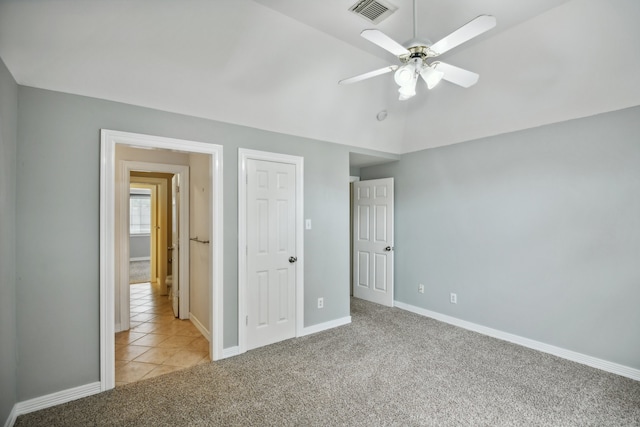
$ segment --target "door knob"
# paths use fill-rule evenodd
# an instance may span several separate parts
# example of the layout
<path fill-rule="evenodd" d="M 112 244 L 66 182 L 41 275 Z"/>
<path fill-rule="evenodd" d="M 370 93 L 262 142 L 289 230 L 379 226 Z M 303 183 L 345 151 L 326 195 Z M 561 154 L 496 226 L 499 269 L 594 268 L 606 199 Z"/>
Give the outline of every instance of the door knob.
<path fill-rule="evenodd" d="M 386 251 L 392 251 L 392 247 L 390 246 L 388 246 L 383 249 Z"/>
<path fill-rule="evenodd" d="M 297 257 L 292 256 L 289 258 L 289 262 L 291 263 L 295 263 L 297 261 Z"/>

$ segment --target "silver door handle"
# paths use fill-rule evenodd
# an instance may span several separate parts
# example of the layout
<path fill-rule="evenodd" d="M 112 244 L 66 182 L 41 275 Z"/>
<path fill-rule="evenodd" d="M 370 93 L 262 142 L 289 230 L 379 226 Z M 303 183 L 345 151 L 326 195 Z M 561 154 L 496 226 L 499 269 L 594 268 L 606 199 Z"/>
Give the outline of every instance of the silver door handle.
<path fill-rule="evenodd" d="M 389 251 L 389 252 L 393 250 L 394 249 L 390 246 L 388 246 L 384 248 L 385 251 Z"/>
<path fill-rule="evenodd" d="M 297 261 L 297 257 L 292 256 L 289 258 L 289 262 L 291 263 L 295 263 Z"/>

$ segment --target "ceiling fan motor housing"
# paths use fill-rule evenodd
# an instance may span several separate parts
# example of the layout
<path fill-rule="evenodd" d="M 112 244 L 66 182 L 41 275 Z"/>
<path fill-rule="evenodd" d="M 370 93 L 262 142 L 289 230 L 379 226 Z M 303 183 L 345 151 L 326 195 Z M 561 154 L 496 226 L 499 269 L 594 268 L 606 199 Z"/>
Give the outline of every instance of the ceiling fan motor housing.
<path fill-rule="evenodd" d="M 430 57 L 436 56 L 429 48 L 428 46 L 424 45 L 417 45 L 406 48 L 410 53 L 406 55 L 402 55 L 398 57 L 401 62 L 406 63 L 415 58 L 419 58 L 423 61 Z"/>

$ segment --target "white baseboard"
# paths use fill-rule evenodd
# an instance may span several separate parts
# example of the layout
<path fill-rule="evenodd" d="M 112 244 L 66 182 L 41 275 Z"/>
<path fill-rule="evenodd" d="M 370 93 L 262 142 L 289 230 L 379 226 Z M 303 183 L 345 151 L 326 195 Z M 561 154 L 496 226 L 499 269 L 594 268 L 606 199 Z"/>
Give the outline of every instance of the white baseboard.
<path fill-rule="evenodd" d="M 347 316 L 342 318 L 314 325 L 309 327 L 303 328 L 300 334 L 297 335 L 297 337 L 301 337 L 319 332 L 341 326 L 351 323 L 351 316 Z M 236 346 L 223 349 L 222 355 L 220 359 L 224 359 L 226 358 L 235 356 L 240 354 L 239 346 Z"/>
<path fill-rule="evenodd" d="M 114 333 L 117 333 L 122 331 L 121 326 L 121 322 L 120 324 L 119 322 L 115 324 L 114 329 Z"/>
<path fill-rule="evenodd" d="M 92 383 L 42 396 L 25 401 L 19 402 L 14 406 L 12 426 L 16 418 L 21 415 L 58 405 L 96 394 L 101 392 L 101 383 L 99 382 Z"/>
<path fill-rule="evenodd" d="M 8 417 L 5 422 L 4 427 L 12 427 L 15 423 L 17 417 L 16 408 L 17 404 L 14 404 L 14 405 Z"/>
<path fill-rule="evenodd" d="M 405 310 L 472 331 L 546 353 L 602 370 L 635 380 L 640 382 L 640 370 L 580 353 L 526 338 L 466 321 L 453 317 L 418 307 L 398 301 L 394 301 L 394 306 L 401 309 Z"/>
<path fill-rule="evenodd" d="M 223 349 L 222 355 L 220 359 L 223 359 L 239 355 L 239 347 L 237 346 L 233 346 L 235 347 L 231 347 Z"/>
<path fill-rule="evenodd" d="M 193 324 L 208 341 L 211 341 L 210 334 L 207 328 L 201 323 L 197 317 L 192 314 L 194 313 L 189 313 L 189 318 L 190 320 Z"/>
<path fill-rule="evenodd" d="M 303 328 L 302 332 L 297 336 L 300 337 L 305 336 L 337 327 L 352 323 L 351 322 L 351 316 L 347 316 L 345 317 L 326 322 L 318 324 Z"/>

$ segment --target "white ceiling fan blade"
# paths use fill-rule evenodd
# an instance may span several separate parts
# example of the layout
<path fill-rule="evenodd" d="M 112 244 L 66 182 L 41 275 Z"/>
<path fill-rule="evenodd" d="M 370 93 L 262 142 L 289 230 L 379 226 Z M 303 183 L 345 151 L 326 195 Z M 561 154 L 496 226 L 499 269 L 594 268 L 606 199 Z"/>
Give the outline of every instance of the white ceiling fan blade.
<path fill-rule="evenodd" d="M 361 81 L 370 78 L 387 73 L 394 71 L 399 67 L 396 65 L 392 65 L 386 67 L 365 73 L 361 74 L 345 79 L 339 81 L 338 84 L 349 84 Z"/>
<path fill-rule="evenodd" d="M 432 64 L 431 64 L 436 70 L 444 73 L 443 79 L 450 82 L 465 88 L 472 86 L 478 81 L 479 75 L 473 72 L 444 63 L 438 61 Z"/>
<path fill-rule="evenodd" d="M 411 53 L 407 49 L 397 42 L 392 39 L 381 31 L 373 29 L 362 30 L 361 35 L 362 37 L 384 49 L 396 56 L 406 55 Z"/>
<path fill-rule="evenodd" d="M 430 50 L 438 56 L 459 45 L 495 27 L 496 23 L 496 17 L 489 15 L 480 15 L 431 46 L 430 45 Z"/>

